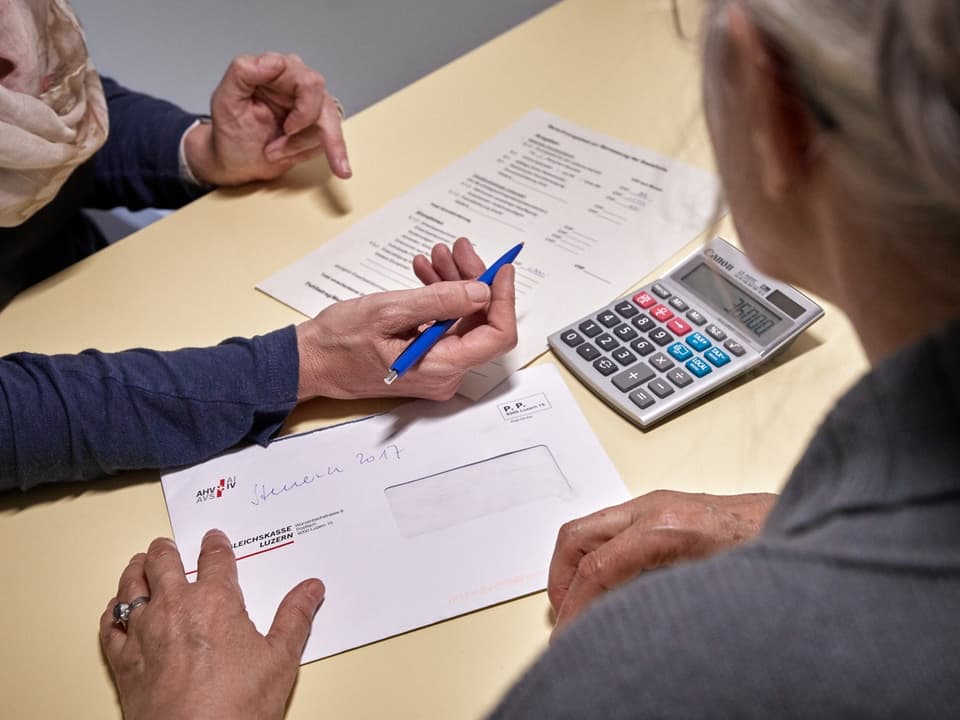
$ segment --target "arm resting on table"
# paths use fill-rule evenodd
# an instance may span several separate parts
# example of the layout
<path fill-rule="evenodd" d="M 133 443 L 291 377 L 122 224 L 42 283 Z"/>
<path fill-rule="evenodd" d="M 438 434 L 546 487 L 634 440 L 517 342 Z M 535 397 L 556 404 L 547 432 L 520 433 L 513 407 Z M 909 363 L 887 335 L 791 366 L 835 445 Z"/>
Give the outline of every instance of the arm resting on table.
<path fill-rule="evenodd" d="M 47 356 L 20 352 L 0 359 L 0 490 L 25 489 L 46 482 L 85 480 L 129 469 L 157 469 L 197 463 L 244 441 L 267 445 L 296 403 L 299 363 L 295 331 L 292 326 L 252 339 L 230 339 L 215 347 L 162 352 L 140 349 L 111 354 L 90 350 L 77 355 Z"/>

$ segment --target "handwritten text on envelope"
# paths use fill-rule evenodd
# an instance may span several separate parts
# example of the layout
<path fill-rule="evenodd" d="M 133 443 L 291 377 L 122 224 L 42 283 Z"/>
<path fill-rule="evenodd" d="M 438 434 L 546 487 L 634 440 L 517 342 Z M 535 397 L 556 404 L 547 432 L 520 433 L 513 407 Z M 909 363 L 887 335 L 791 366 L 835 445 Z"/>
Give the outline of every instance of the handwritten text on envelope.
<path fill-rule="evenodd" d="M 212 527 L 223 529 L 234 543 L 241 583 L 250 617 L 263 633 L 285 593 L 306 577 L 321 577 L 328 590 L 303 656 L 304 663 L 544 588 L 556 532 L 563 522 L 625 499 L 627 491 L 555 369 L 548 365 L 517 372 L 483 401 L 476 404 L 459 397 L 445 403 L 414 402 L 382 415 L 274 442 L 269 448 L 251 447 L 163 477 L 163 487 L 174 532 L 188 573 L 193 577 L 202 534 Z M 392 588 L 390 603 L 383 603 L 383 588 Z"/>

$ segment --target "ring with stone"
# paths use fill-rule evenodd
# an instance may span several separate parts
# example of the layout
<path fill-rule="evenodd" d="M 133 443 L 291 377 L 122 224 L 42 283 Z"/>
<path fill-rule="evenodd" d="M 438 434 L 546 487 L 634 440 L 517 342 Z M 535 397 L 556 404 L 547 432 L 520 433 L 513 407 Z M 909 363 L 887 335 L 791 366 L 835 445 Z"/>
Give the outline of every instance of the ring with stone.
<path fill-rule="evenodd" d="M 139 596 L 128 603 L 122 602 L 118 602 L 113 609 L 113 618 L 115 623 L 120 625 L 126 629 L 131 612 L 138 607 L 146 604 L 151 599 L 147 596 Z"/>

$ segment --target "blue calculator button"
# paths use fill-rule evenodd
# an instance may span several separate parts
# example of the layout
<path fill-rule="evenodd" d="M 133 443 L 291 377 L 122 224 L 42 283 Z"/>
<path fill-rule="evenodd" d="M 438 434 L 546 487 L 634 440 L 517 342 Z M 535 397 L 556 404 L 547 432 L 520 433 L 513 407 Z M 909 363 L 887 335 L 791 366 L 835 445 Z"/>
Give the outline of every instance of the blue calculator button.
<path fill-rule="evenodd" d="M 675 359 L 679 361 L 684 361 L 692 356 L 691 350 L 684 344 L 677 342 L 668 347 L 668 353 Z"/>
<path fill-rule="evenodd" d="M 730 357 L 717 347 L 713 347 L 704 355 L 708 361 L 716 367 L 720 367 L 726 364 L 730 361 Z"/>
<path fill-rule="evenodd" d="M 705 376 L 711 372 L 710 366 L 698 357 L 695 357 L 686 362 L 685 366 L 692 374 L 699 378 Z"/>
<path fill-rule="evenodd" d="M 686 341 L 689 346 L 698 351 L 702 351 L 712 346 L 712 342 L 699 332 L 694 332 L 687 337 Z"/>

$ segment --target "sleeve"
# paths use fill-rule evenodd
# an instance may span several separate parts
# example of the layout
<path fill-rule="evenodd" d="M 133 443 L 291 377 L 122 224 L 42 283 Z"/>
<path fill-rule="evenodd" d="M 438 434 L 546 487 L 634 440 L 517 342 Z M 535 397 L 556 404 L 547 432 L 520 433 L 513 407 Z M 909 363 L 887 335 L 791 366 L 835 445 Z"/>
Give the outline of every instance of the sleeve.
<path fill-rule="evenodd" d="M 267 445 L 296 404 L 299 362 L 295 329 L 291 326 L 254 339 L 230 339 L 214 347 L 161 352 L 139 349 L 111 354 L 91 350 L 75 355 L 43 355 L 20 353 L 0 358 L 0 490 L 26 489 L 45 482 L 85 480 L 129 469 L 160 469 L 200 462 L 239 443 L 250 442 Z"/>
<path fill-rule="evenodd" d="M 181 177 L 179 163 L 179 146 L 182 135 L 199 116 L 186 112 L 169 102 L 128 90 L 109 78 L 101 77 L 107 102 L 110 126 L 106 143 L 89 161 L 93 171 L 93 182 L 85 203 L 85 207 L 105 209 L 122 206 L 135 210 L 147 207 L 178 208 L 204 194 L 206 189 L 188 183 Z"/>

